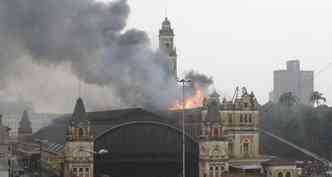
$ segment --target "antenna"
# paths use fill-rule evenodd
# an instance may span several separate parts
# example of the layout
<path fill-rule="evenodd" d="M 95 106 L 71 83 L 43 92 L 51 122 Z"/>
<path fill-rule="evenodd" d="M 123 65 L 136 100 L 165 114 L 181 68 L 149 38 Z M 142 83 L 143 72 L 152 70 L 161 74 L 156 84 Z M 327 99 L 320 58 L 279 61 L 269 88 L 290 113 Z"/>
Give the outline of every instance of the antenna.
<path fill-rule="evenodd" d="M 78 96 L 80 99 L 81 95 L 81 80 L 78 78 L 77 77 L 78 81 Z"/>

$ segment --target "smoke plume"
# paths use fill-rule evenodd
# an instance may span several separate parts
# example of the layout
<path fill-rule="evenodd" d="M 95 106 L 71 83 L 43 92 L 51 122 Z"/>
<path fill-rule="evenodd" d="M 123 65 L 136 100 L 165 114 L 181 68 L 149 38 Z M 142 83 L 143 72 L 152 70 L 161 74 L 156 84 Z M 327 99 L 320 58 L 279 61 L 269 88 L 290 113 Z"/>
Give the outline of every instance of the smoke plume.
<path fill-rule="evenodd" d="M 204 89 L 208 89 L 214 82 L 212 77 L 211 77 L 204 75 L 206 74 L 200 73 L 197 71 L 192 70 L 188 72 L 187 72 L 185 76 L 186 81 L 187 80 L 190 80 L 194 82 L 194 84 L 195 84 L 199 87 Z"/>
<path fill-rule="evenodd" d="M 164 67 L 167 60 L 162 52 L 151 50 L 150 41 L 146 33 L 137 29 L 125 29 L 130 10 L 127 0 L 121 0 L 109 3 L 100 3 L 93 0 L 0 0 L 0 89 L 5 92 L 15 87 L 27 87 L 21 91 L 36 99 L 43 99 L 43 103 L 49 102 L 50 98 L 62 98 L 71 93 L 62 88 L 57 88 L 57 84 L 69 82 L 70 78 L 62 77 L 62 80 L 57 80 L 59 75 L 57 72 L 51 74 L 56 68 L 67 68 L 88 87 L 97 91 L 107 88 L 108 92 L 103 97 L 99 95 L 98 99 L 93 97 L 88 100 L 96 103 L 87 103 L 94 109 L 98 109 L 98 104 L 108 98 L 113 98 L 107 101 L 109 105 L 118 104 L 132 106 L 163 108 L 171 104 L 176 94 L 176 86 L 175 81 L 169 78 Z M 42 80 L 47 82 L 50 93 L 40 94 L 41 89 L 35 88 L 36 85 L 44 85 L 36 82 L 36 77 L 38 82 Z M 199 75 L 199 82 L 208 83 L 210 79 Z M 188 76 L 193 77 L 193 73 Z"/>

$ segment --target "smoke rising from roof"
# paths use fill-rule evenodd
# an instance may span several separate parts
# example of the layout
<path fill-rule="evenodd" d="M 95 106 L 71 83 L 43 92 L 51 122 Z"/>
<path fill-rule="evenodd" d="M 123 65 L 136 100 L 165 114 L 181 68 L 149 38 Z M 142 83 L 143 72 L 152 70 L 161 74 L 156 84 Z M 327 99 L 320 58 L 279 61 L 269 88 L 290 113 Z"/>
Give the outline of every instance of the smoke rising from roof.
<path fill-rule="evenodd" d="M 103 88 L 110 88 L 109 94 L 124 105 L 160 108 L 170 105 L 176 95 L 176 85 L 174 80 L 168 78 L 164 62 L 167 60 L 162 52 L 151 50 L 150 41 L 146 33 L 137 29 L 125 29 L 130 10 L 127 0 L 121 0 L 109 3 L 101 3 L 91 0 L 0 0 L 0 81 L 1 89 L 6 90 L 12 83 L 14 78 L 23 78 L 30 81 L 24 85 L 16 83 L 16 87 L 30 87 L 36 84 L 34 77 L 29 77 L 30 72 L 34 76 L 38 75 L 35 70 L 36 67 L 48 68 L 50 70 L 41 69 L 38 77 L 48 77 L 51 70 L 60 66 L 68 66 L 73 74 L 86 84 Z M 64 98 L 68 93 L 60 93 L 52 92 L 47 95 L 53 94 Z M 39 95 L 40 90 L 31 90 L 29 94 Z M 55 86 L 60 81 L 50 81 L 48 84 Z M 90 103 L 92 108 L 96 109 L 98 104 Z M 93 98 L 89 100 L 99 101 Z"/>

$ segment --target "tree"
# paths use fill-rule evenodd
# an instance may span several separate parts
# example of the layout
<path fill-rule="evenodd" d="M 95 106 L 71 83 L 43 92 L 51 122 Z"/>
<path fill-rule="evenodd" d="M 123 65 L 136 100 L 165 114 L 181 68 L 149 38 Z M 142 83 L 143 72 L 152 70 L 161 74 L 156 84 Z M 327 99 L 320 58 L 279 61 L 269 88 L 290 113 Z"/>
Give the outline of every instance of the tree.
<path fill-rule="evenodd" d="M 318 107 L 321 103 L 321 101 L 326 102 L 326 99 L 323 95 L 323 94 L 317 91 L 314 91 L 311 96 L 310 99 L 310 100 L 314 105 Z"/>
<path fill-rule="evenodd" d="M 298 102 L 298 98 L 291 92 L 287 92 L 283 94 L 279 97 L 279 103 L 281 103 L 283 105 L 287 106 L 289 108 L 296 104 Z"/>

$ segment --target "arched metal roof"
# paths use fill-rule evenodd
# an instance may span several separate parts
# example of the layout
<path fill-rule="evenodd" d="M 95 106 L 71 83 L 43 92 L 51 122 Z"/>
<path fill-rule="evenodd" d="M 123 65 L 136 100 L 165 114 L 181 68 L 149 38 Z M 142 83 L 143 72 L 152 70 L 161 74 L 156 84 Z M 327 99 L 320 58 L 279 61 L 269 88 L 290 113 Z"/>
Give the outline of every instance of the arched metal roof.
<path fill-rule="evenodd" d="M 103 132 L 96 137 L 96 140 L 102 137 L 108 133 L 112 131 L 120 128 L 123 127 L 131 125 L 140 124 L 148 124 L 160 126 L 168 128 L 173 130 L 177 132 L 182 134 L 182 130 L 179 129 L 173 126 L 162 122 L 152 121 L 129 121 L 131 122 L 126 122 L 112 127 Z M 196 142 L 193 137 L 192 137 L 186 133 L 185 132 L 185 136 L 194 142 Z"/>

